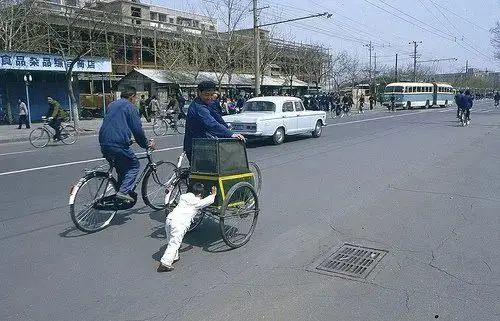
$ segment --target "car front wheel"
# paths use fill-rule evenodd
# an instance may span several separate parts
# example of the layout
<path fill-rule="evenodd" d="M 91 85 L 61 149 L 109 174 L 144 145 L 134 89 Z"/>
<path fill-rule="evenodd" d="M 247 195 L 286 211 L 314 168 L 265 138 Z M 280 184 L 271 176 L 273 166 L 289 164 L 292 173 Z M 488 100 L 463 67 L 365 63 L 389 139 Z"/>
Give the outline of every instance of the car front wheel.
<path fill-rule="evenodd" d="M 272 135 L 272 140 L 275 145 L 278 145 L 283 143 L 285 137 L 285 133 L 283 128 L 279 127 L 281 128 L 276 129 L 276 130 L 273 136 Z"/>

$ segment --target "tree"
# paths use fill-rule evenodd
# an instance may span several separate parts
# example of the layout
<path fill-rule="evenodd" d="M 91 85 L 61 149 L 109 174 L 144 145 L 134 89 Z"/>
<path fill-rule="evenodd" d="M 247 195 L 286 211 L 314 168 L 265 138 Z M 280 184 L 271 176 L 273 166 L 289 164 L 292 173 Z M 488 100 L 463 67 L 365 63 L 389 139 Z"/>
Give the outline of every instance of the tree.
<path fill-rule="evenodd" d="M 53 37 L 52 38 L 53 51 L 61 56 L 65 63 L 67 88 L 71 103 L 71 108 L 75 128 L 79 131 L 79 117 L 77 101 L 74 94 L 72 80 L 74 67 L 81 58 L 88 55 L 92 55 L 99 51 L 98 43 L 105 37 L 107 29 L 122 16 L 121 13 L 114 13 L 106 7 L 108 3 L 102 3 L 99 11 L 85 7 L 81 8 L 69 6 L 58 6 L 54 8 L 51 6 L 45 7 L 43 20 Z"/>
<path fill-rule="evenodd" d="M 207 63 L 215 74 L 220 88 L 223 78 L 227 76 L 229 85 L 231 82 L 232 74 L 237 70 L 238 64 L 241 60 L 240 56 L 245 56 L 250 49 L 253 43 L 250 37 L 246 36 L 246 33 L 240 30 L 245 17 L 247 17 L 250 6 L 250 2 L 241 0 L 218 0 L 210 2 L 211 6 L 206 8 L 207 15 L 215 18 L 222 24 L 223 28 L 214 32 L 206 31 L 202 38 L 210 56 Z"/>
<path fill-rule="evenodd" d="M 2 0 L 0 3 L 0 49 L 7 51 L 30 51 L 30 46 L 39 38 L 32 32 L 38 28 L 32 24 L 32 20 L 39 14 L 34 1 L 18 0 Z M 7 84 L 4 83 L 6 95 L 6 112 L 9 123 L 13 121 L 13 116 L 8 92 Z"/>
<path fill-rule="evenodd" d="M 492 44 L 495 49 L 494 58 L 500 60 L 500 21 L 497 21 L 495 27 L 491 28 L 490 31 L 492 34 L 491 44 Z"/>

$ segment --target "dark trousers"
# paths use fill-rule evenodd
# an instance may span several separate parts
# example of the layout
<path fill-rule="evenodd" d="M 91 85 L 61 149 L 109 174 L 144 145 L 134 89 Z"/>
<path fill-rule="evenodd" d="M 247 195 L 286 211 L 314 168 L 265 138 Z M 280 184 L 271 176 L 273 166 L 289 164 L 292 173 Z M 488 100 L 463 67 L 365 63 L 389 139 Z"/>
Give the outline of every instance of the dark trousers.
<path fill-rule="evenodd" d="M 17 128 L 21 129 L 23 123 L 24 124 L 26 125 L 26 128 L 30 128 L 30 125 L 28 121 L 27 115 L 19 115 L 19 127 Z"/>
<path fill-rule="evenodd" d="M 49 126 L 53 128 L 55 131 L 54 139 L 55 138 L 60 139 L 61 128 L 61 124 L 62 122 L 60 118 L 56 117 L 49 122 Z"/>
<path fill-rule="evenodd" d="M 109 162 L 114 164 L 117 173 L 118 179 L 117 183 L 118 185 L 119 191 L 125 194 L 129 193 L 132 189 L 135 181 L 139 172 L 140 167 L 140 163 L 131 147 L 126 148 L 122 148 L 111 146 L 101 146 L 101 150 L 104 156 Z"/>

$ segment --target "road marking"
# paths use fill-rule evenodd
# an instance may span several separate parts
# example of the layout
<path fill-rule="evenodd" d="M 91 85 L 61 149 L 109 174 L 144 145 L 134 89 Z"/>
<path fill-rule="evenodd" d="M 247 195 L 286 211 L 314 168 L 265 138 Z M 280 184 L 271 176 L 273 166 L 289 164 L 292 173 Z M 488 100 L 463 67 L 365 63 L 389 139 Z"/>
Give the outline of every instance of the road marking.
<path fill-rule="evenodd" d="M 15 152 L 4 153 L 0 154 L 0 156 L 4 156 L 11 155 L 19 154 L 28 153 L 35 152 L 35 150 L 29 150 L 25 151 L 21 151 Z"/>
<path fill-rule="evenodd" d="M 44 166 L 24 169 L 20 170 L 6 172 L 0 173 L 0 176 L 3 176 L 16 174 L 34 171 L 62 167 L 93 162 L 104 160 L 103 158 L 98 158 L 94 159 L 86 160 L 64 163 Z M 396 115 L 391 115 L 378 117 L 352 121 L 340 123 L 336 123 L 327 125 L 324 127 L 339 126 L 348 124 L 361 123 L 366 122 L 383 119 L 407 116 L 414 115 L 422 113 L 430 112 L 433 110 L 424 110 L 416 112 L 400 114 Z M 182 148 L 182 146 L 173 147 L 156 150 L 157 152 L 173 150 Z M 137 153 L 138 155 L 142 155 L 146 153 L 145 152 Z M 444 111 L 449 111 L 448 109 Z M 444 112 L 443 110 L 439 112 Z"/>
<path fill-rule="evenodd" d="M 335 126 L 337 126 L 349 124 L 366 122 L 375 120 L 386 119 L 390 118 L 401 117 L 410 115 L 414 115 L 422 113 L 429 112 L 425 110 L 426 111 L 421 111 L 396 115 L 384 116 L 359 120 L 352 121 L 339 123 L 330 124 L 326 125 L 326 127 Z"/>
<path fill-rule="evenodd" d="M 63 167 L 93 162 L 100 161 L 104 160 L 104 158 L 96 158 L 94 159 L 93 159 L 78 161 L 63 163 L 44 166 L 24 169 L 6 172 L 0 173 L 0 176 L 4 176 L 23 173 L 41 170 Z M 173 147 L 155 150 L 158 152 L 173 150 L 182 148 L 182 146 L 175 146 L 177 147 Z M 146 153 L 144 152 L 140 152 L 142 153 L 137 153 L 137 155 L 143 155 Z"/>

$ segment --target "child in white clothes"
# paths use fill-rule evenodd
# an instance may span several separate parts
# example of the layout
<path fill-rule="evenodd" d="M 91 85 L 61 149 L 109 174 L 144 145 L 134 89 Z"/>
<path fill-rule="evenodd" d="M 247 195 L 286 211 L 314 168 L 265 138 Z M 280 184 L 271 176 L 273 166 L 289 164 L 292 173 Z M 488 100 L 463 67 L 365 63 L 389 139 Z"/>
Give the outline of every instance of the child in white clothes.
<path fill-rule="evenodd" d="M 179 259 L 178 251 L 182 243 L 183 238 L 193 219 L 200 210 L 210 205 L 214 202 L 217 190 L 215 186 L 213 187 L 209 196 L 202 198 L 204 191 L 204 186 L 200 183 L 195 183 L 192 187 L 190 192 L 181 195 L 178 204 L 169 214 L 166 219 L 165 232 L 166 230 L 167 247 L 160 261 L 158 272 L 172 271 L 173 267 L 172 264 Z"/>

